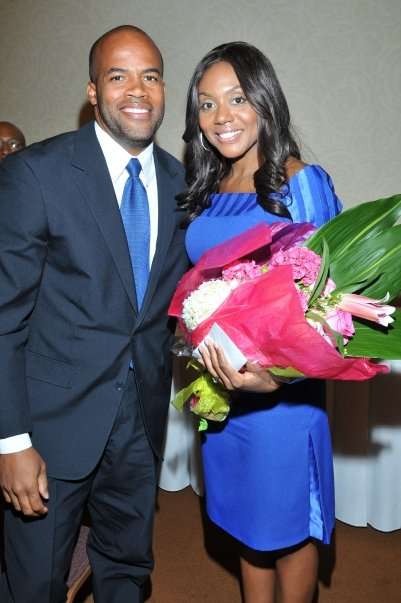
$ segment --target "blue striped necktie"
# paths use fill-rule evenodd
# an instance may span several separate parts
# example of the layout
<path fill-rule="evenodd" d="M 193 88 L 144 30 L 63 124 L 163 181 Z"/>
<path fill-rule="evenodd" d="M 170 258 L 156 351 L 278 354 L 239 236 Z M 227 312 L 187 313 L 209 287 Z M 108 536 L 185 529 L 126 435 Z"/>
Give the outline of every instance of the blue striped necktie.
<path fill-rule="evenodd" d="M 138 311 L 141 307 L 146 290 L 149 276 L 149 259 L 150 227 L 149 210 L 147 194 L 144 186 L 139 177 L 142 168 L 138 159 L 132 158 L 126 166 L 129 176 L 125 185 L 121 205 L 121 213 L 128 244 L 136 291 Z"/>

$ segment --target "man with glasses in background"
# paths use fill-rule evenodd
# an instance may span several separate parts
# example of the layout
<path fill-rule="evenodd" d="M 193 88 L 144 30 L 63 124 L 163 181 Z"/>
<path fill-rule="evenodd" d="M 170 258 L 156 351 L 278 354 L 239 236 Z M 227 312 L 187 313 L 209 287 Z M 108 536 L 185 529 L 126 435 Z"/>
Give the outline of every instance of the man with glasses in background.
<path fill-rule="evenodd" d="M 26 144 L 24 135 L 18 127 L 11 123 L 6 121 L 0 121 L 0 160 L 2 160 L 8 155 L 16 152 L 24 148 Z"/>

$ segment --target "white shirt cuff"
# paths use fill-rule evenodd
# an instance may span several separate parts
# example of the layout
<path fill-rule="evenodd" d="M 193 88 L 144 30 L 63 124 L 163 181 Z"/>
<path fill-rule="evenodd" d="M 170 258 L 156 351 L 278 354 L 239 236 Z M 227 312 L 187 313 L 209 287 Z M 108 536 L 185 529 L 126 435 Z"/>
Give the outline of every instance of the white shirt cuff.
<path fill-rule="evenodd" d="M 20 434 L 6 438 L 0 440 L 0 454 L 5 454 L 19 452 L 31 447 L 32 445 L 30 437 L 28 433 L 23 433 L 25 434 Z"/>

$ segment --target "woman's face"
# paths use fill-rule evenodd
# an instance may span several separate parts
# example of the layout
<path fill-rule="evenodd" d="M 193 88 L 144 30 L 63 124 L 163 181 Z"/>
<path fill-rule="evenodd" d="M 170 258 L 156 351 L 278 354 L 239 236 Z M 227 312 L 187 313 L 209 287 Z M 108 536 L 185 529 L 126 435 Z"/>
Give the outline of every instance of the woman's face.
<path fill-rule="evenodd" d="M 221 155 L 229 159 L 234 160 L 244 157 L 257 156 L 258 119 L 256 112 L 246 98 L 234 70 L 230 64 L 222 61 L 214 64 L 206 70 L 198 85 L 199 111 L 199 126 L 209 143 L 215 147 Z"/>

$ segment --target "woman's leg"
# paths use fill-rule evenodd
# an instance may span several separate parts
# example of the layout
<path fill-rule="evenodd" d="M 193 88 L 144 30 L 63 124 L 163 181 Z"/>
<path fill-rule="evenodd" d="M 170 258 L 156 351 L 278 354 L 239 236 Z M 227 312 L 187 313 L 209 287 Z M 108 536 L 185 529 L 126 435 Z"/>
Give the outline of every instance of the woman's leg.
<path fill-rule="evenodd" d="M 318 570 L 318 552 L 317 547 L 310 541 L 304 545 L 297 549 L 283 555 L 278 558 L 276 564 L 276 575 L 277 603 L 312 603 L 317 586 Z"/>
<path fill-rule="evenodd" d="M 242 588 L 243 599 L 244 603 L 274 603 L 275 599 L 275 577 L 276 573 L 274 559 L 268 554 L 254 552 L 249 550 L 242 555 L 240 561 L 241 568 Z"/>

